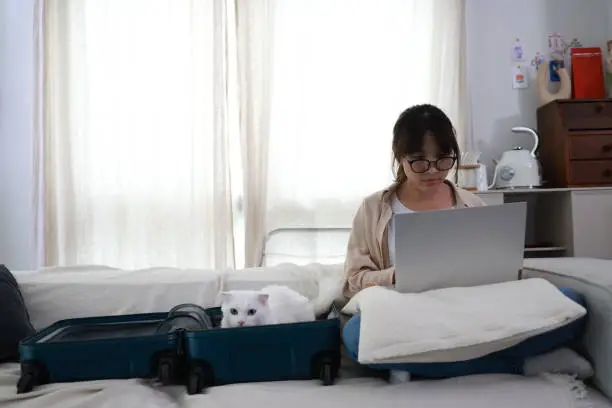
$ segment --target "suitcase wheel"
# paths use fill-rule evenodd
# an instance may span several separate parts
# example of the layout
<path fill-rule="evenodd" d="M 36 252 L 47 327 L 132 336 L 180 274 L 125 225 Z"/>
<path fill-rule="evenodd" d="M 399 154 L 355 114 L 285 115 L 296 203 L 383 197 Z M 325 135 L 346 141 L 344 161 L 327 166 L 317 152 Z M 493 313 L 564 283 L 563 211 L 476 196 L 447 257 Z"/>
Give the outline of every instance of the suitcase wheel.
<path fill-rule="evenodd" d="M 17 394 L 27 393 L 33 390 L 34 386 L 36 385 L 36 381 L 37 377 L 36 373 L 32 371 L 25 371 L 20 377 L 17 384 Z"/>
<path fill-rule="evenodd" d="M 326 386 L 333 385 L 338 374 L 339 364 L 338 358 L 336 358 L 336 353 L 330 352 L 319 352 L 311 358 L 311 379 L 321 379 L 322 385 Z"/>
<path fill-rule="evenodd" d="M 335 380 L 334 372 L 334 368 L 332 362 L 326 361 L 321 365 L 320 378 L 324 387 L 325 386 L 329 386 L 334 384 Z"/>
<path fill-rule="evenodd" d="M 205 386 L 204 381 L 204 371 L 202 367 L 196 366 L 191 371 L 188 376 L 187 391 L 189 395 L 192 395 L 201 393 Z"/>
<path fill-rule="evenodd" d="M 208 387 L 214 385 L 214 373 L 211 366 L 206 362 L 202 362 L 193 365 L 190 369 L 187 378 L 187 391 L 189 395 L 198 394 L 204 391 Z"/>
<path fill-rule="evenodd" d="M 158 370 L 158 379 L 162 385 L 168 385 L 172 383 L 172 366 L 170 362 L 166 361 L 162 361 L 159 363 Z"/>

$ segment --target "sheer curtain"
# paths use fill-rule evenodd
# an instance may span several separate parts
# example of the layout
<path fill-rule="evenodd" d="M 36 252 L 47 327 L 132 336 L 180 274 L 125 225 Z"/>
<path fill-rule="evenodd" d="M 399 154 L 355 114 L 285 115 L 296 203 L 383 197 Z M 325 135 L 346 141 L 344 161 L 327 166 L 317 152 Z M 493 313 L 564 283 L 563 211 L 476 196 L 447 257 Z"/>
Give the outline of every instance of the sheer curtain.
<path fill-rule="evenodd" d="M 153 266 L 210 267 L 255 266 L 261 258 L 266 234 L 277 228 L 292 228 L 293 239 L 279 239 L 284 249 L 301 252 L 299 262 L 342 259 L 346 228 L 362 198 L 392 182 L 391 138 L 393 125 L 400 112 L 412 104 L 430 102 L 444 108 L 456 124 L 463 145 L 466 114 L 463 101 L 463 0 L 133 0 L 37 0 L 44 5 L 40 112 L 41 214 L 45 265 L 103 264 L 126 268 Z M 333 237 L 300 231 L 301 228 L 340 228 Z"/>
<path fill-rule="evenodd" d="M 243 176 L 242 182 L 244 227 L 244 265 L 255 266 L 259 263 L 264 237 L 267 232 L 265 218 L 267 195 L 269 149 L 271 89 L 269 85 L 271 75 L 274 40 L 274 15 L 276 3 L 274 0 L 239 0 L 236 4 L 236 31 L 238 88 L 240 104 L 240 130 Z"/>
<path fill-rule="evenodd" d="M 277 228 L 313 228 L 350 227 L 353 215 L 364 196 L 384 187 L 392 181 L 391 160 L 392 127 L 400 112 L 411 105 L 426 102 L 438 105 L 449 114 L 457 127 L 462 145 L 465 135 L 463 92 L 463 24 L 464 0 L 325 0 L 257 1 L 241 0 L 237 5 L 251 8 L 249 25 L 267 28 L 265 35 L 272 39 L 264 43 L 258 37 L 239 36 L 237 41 L 250 50 L 268 47 L 269 54 L 255 67 L 241 64 L 246 76 L 265 77 L 267 87 L 249 88 L 251 94 L 245 109 L 256 114 L 259 122 L 247 121 L 242 129 L 250 139 L 251 147 L 265 152 L 266 161 L 247 161 L 244 173 L 258 179 L 258 199 L 257 206 L 245 215 L 258 221 L 247 224 L 246 239 L 258 244 L 266 233 Z M 344 242 L 333 244 L 319 234 L 307 233 L 292 243 L 280 240 L 285 247 L 300 252 L 301 262 L 309 262 L 329 256 L 330 246 L 343 247 Z M 270 131 L 262 133 L 261 122 Z M 246 258 L 251 265 L 256 257 Z M 257 106 L 259 98 L 267 102 Z"/>
<path fill-rule="evenodd" d="M 44 176 L 45 265 L 102 264 L 126 268 L 155 266 L 231 268 L 234 261 L 228 127 L 231 113 L 228 109 L 227 26 L 227 3 L 223 0 L 103 0 L 49 0 L 44 3 L 44 115 L 42 128 Z"/>

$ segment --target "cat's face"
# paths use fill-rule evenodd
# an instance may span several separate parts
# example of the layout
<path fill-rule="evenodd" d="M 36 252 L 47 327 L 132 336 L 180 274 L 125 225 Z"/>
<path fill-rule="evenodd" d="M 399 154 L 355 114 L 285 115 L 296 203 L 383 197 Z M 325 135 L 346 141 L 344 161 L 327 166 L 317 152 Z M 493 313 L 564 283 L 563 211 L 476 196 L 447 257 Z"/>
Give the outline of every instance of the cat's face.
<path fill-rule="evenodd" d="M 223 315 L 223 319 L 227 327 L 237 327 L 262 325 L 269 313 L 268 295 L 255 291 L 229 291 L 222 293 L 222 301 L 221 308 Z"/>

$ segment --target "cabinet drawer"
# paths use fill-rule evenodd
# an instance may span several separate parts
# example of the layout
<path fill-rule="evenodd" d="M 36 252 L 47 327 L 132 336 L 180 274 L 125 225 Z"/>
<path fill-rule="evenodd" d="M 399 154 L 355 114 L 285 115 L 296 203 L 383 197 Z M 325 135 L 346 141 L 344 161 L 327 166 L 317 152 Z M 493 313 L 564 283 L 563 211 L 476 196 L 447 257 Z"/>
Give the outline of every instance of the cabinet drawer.
<path fill-rule="evenodd" d="M 559 105 L 561 110 L 562 117 L 565 128 L 569 130 L 594 129 L 612 129 L 612 102 L 608 101 L 596 101 L 592 102 L 582 102 L 564 103 Z"/>
<path fill-rule="evenodd" d="M 607 135 L 578 135 L 570 137 L 570 159 L 612 159 L 612 134 Z"/>
<path fill-rule="evenodd" d="M 596 161 L 574 161 L 570 162 L 570 185 L 608 185 L 612 184 L 612 160 L 598 160 Z"/>

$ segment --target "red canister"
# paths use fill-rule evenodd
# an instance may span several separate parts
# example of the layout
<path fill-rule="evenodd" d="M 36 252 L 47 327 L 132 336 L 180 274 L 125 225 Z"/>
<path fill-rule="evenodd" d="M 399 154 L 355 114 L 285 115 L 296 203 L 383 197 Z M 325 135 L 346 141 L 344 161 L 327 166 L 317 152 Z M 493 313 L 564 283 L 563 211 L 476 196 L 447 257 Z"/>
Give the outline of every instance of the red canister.
<path fill-rule="evenodd" d="M 603 67 L 603 60 L 601 48 L 597 47 L 583 47 L 579 48 L 571 48 L 572 95 L 573 99 L 597 99 L 606 97 Z"/>

